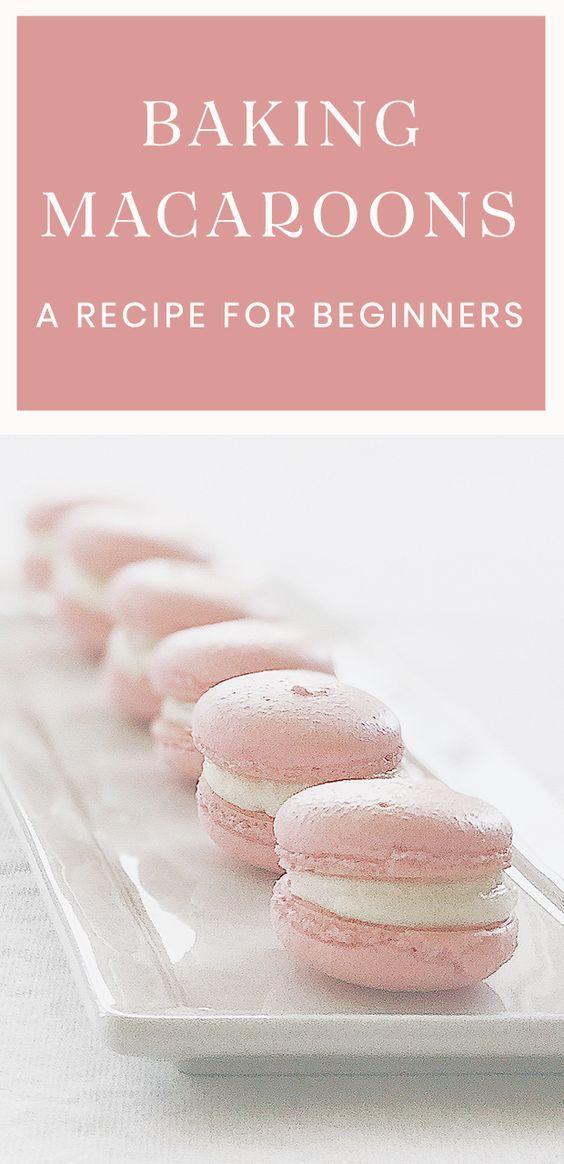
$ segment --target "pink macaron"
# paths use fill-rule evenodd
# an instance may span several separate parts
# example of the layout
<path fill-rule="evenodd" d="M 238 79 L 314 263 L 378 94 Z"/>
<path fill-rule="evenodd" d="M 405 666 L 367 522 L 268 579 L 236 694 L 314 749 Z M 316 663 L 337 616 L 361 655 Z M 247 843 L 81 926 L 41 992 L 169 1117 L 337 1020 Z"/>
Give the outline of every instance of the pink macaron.
<path fill-rule="evenodd" d="M 23 562 L 23 573 L 25 581 L 33 588 L 39 590 L 48 590 L 51 584 L 56 540 L 55 535 L 57 527 L 62 518 L 73 509 L 92 502 L 90 498 L 68 498 L 38 503 L 30 507 L 25 516 L 26 546 Z"/>
<path fill-rule="evenodd" d="M 332 673 L 332 665 L 328 655 L 306 641 L 299 632 L 282 624 L 249 618 L 244 620 L 223 622 L 181 631 L 163 640 L 153 652 L 150 669 L 151 682 L 163 700 L 159 716 L 151 726 L 158 750 L 170 767 L 195 783 L 201 772 L 202 758 L 193 741 L 191 728 L 194 706 L 207 690 L 226 680 L 255 672 L 301 669 Z"/>
<path fill-rule="evenodd" d="M 307 789 L 286 801 L 277 814 L 274 826 L 280 863 L 287 872 L 274 887 L 271 916 L 276 934 L 287 949 L 317 971 L 351 983 L 390 990 L 441 990 L 469 986 L 489 976 L 511 957 L 517 945 L 516 893 L 504 871 L 511 863 L 511 825 L 499 811 L 481 800 L 458 794 L 436 781 L 387 780 L 351 781 Z"/>
<path fill-rule="evenodd" d="M 154 558 L 169 558 L 199 562 L 200 556 L 185 536 L 145 511 L 120 507 L 89 505 L 74 510 L 61 520 L 57 530 L 57 547 L 54 574 L 54 590 L 60 617 L 86 651 L 95 656 L 102 655 L 112 624 L 107 605 L 108 580 L 118 570 L 129 563 Z"/>
<path fill-rule="evenodd" d="M 403 750 L 399 723 L 393 712 L 374 696 L 343 683 L 331 675 L 311 671 L 287 670 L 266 672 L 231 679 L 210 689 L 197 703 L 193 717 L 193 741 L 205 759 L 197 791 L 200 820 L 213 839 L 229 853 L 253 865 L 277 870 L 273 822 L 277 811 L 287 798 L 302 788 L 331 781 L 389 775 L 401 762 Z"/>
<path fill-rule="evenodd" d="M 250 611 L 242 596 L 209 569 L 203 566 L 174 559 L 152 559 L 133 563 L 124 567 L 113 576 L 108 586 L 108 611 L 115 624 L 108 639 L 105 670 L 113 704 L 117 710 L 127 717 L 148 721 L 158 714 L 161 701 L 149 678 L 149 667 L 153 650 L 161 640 L 169 642 L 168 636 L 184 628 L 209 627 L 205 624 L 222 623 L 227 619 L 242 620 Z"/>

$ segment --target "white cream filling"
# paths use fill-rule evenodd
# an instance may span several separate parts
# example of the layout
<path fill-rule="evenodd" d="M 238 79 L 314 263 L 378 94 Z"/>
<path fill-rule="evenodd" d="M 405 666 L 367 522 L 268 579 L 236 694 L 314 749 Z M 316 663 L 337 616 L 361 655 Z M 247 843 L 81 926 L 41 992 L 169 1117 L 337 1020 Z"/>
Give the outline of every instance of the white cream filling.
<path fill-rule="evenodd" d="M 147 676 L 149 663 L 152 652 L 157 640 L 141 632 L 136 631 L 121 625 L 115 625 L 109 637 L 107 651 L 108 660 L 118 669 L 133 679 L 140 679 Z"/>
<path fill-rule="evenodd" d="M 291 796 L 309 786 L 307 783 L 285 783 L 261 780 L 253 780 L 234 776 L 205 759 L 202 774 L 213 791 L 233 805 L 251 811 L 262 811 L 273 818 L 283 803 Z"/>
<path fill-rule="evenodd" d="M 456 927 L 488 925 L 505 921 L 514 910 L 517 897 L 516 891 L 504 873 L 466 881 L 423 883 L 408 881 L 391 882 L 358 880 L 303 872 L 289 872 L 288 877 L 292 894 L 322 907 L 340 916 L 381 925 L 416 927 Z"/>
<path fill-rule="evenodd" d="M 44 559 L 48 563 L 53 562 L 55 551 L 56 539 L 52 531 L 34 532 L 28 531 L 26 538 L 26 547 L 28 555 Z"/>
<path fill-rule="evenodd" d="M 64 557 L 57 560 L 55 566 L 55 588 L 58 595 L 78 602 L 82 605 L 92 610 L 106 613 L 106 603 L 107 581 L 78 567 L 71 559 Z"/>
<path fill-rule="evenodd" d="M 262 811 L 274 818 L 282 804 L 296 793 L 310 787 L 310 782 L 278 782 L 243 778 L 232 774 L 218 767 L 209 760 L 204 758 L 203 774 L 211 788 L 224 799 L 238 807 L 252 811 Z M 393 777 L 399 770 L 385 774 Z"/>
<path fill-rule="evenodd" d="M 183 727 L 191 728 L 195 704 L 179 700 L 172 697 L 166 697 L 163 701 L 161 707 L 161 717 Z"/>

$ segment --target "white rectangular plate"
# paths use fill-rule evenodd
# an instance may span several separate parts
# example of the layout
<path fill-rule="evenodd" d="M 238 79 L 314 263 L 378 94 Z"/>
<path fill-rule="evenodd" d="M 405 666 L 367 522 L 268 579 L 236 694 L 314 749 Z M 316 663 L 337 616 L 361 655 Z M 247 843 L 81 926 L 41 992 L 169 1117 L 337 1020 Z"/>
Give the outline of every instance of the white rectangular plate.
<path fill-rule="evenodd" d="M 13 615 L 0 621 L 1 772 L 6 801 L 44 893 L 90 1012 L 111 1046 L 120 1052 L 170 1059 L 188 1071 L 364 1070 L 456 1058 L 502 1060 L 506 1067 L 532 1057 L 540 1065 L 564 1053 L 564 927 L 523 889 L 520 896 L 521 939 L 516 956 L 485 983 L 470 990 L 437 994 L 391 994 L 342 985 L 308 971 L 277 946 L 268 923 L 272 876 L 240 867 L 218 851 L 198 827 L 193 796 L 154 759 L 147 733 L 124 725 L 107 708 L 100 672 L 75 655 L 48 620 Z M 347 677 L 366 683 L 367 652 L 349 642 L 341 646 Z M 419 745 L 403 710 L 404 732 L 415 754 Z M 552 826 L 562 837 L 562 813 L 554 803 Z M 407 706 L 412 695 L 398 683 L 396 695 Z"/>

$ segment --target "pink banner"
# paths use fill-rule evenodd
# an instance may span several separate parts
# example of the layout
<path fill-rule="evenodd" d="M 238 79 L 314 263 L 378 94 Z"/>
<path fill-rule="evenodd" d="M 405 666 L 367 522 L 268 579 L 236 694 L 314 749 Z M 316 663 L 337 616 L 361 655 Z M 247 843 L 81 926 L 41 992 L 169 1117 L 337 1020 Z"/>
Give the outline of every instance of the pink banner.
<path fill-rule="evenodd" d="M 19 409 L 542 409 L 544 405 L 544 21 L 539 18 L 311 18 L 27 17 L 20 20 L 19 77 Z"/>

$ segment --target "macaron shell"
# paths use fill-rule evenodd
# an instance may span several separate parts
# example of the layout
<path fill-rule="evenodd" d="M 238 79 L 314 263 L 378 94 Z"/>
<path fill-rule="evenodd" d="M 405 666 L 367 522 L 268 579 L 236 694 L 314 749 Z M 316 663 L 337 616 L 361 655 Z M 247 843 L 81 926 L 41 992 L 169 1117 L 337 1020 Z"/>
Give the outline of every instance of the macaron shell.
<path fill-rule="evenodd" d="M 403 752 L 399 723 L 393 712 L 370 694 L 342 683 L 333 676 L 317 672 L 286 670 L 243 676 L 220 683 L 204 694 L 196 706 L 193 724 L 194 741 L 202 754 L 235 776 L 262 778 L 282 782 L 341 780 L 345 778 L 363 778 L 397 768 Z"/>
<path fill-rule="evenodd" d="M 517 946 L 518 925 L 515 915 L 499 926 L 479 929 L 413 929 L 381 926 L 342 918 L 292 895 L 286 876 L 275 884 L 271 907 L 271 919 L 275 933 L 286 949 L 315 970 L 345 982 L 378 989 L 400 991 L 428 991 L 456 989 L 478 983 L 493 973 L 511 957 Z"/>
<path fill-rule="evenodd" d="M 192 561 L 202 561 L 201 557 L 188 540 L 182 534 L 162 532 L 157 522 L 141 512 L 113 507 L 84 506 L 76 508 L 63 518 L 57 530 L 58 545 L 62 554 L 70 557 L 75 564 L 85 571 L 103 578 L 109 577 L 122 567 L 136 561 L 154 558 L 168 558 Z"/>
<path fill-rule="evenodd" d="M 63 500 L 40 502 L 30 507 L 25 516 L 25 526 L 31 533 L 46 533 L 52 531 L 62 517 L 74 509 L 85 505 L 98 504 L 109 505 L 109 502 L 94 498 L 68 498 Z"/>
<path fill-rule="evenodd" d="M 244 618 L 179 631 L 162 642 L 154 653 L 151 670 L 151 678 L 156 689 L 163 695 L 194 703 L 209 689 L 219 683 L 238 676 L 271 670 L 310 669 L 326 673 L 333 673 L 332 662 L 326 653 L 305 642 L 302 636 L 281 624 L 249 618 Z"/>
<path fill-rule="evenodd" d="M 276 817 L 275 832 L 282 867 L 331 875 L 370 878 L 429 880 L 471 878 L 508 867 L 511 863 L 511 825 L 497 809 L 483 801 L 457 793 L 438 782 L 427 780 L 414 781 L 396 775 L 386 780 L 342 781 L 318 789 L 309 788 L 297 794 L 282 805 Z"/>
<path fill-rule="evenodd" d="M 110 582 L 108 594 L 108 608 L 115 622 L 160 640 L 180 629 L 221 622 L 230 619 L 243 619 L 248 612 L 243 600 L 238 598 L 211 570 L 196 564 L 158 558 L 127 565 L 116 573 Z"/>
<path fill-rule="evenodd" d="M 23 562 L 23 574 L 25 582 L 34 589 L 41 590 L 47 590 L 50 586 L 52 578 L 52 567 L 48 558 L 37 554 L 28 554 Z"/>
<path fill-rule="evenodd" d="M 59 597 L 57 609 L 58 617 L 75 638 L 86 653 L 96 658 L 103 655 L 107 639 L 111 629 L 111 620 L 102 612 L 92 610 L 67 597 Z"/>
<path fill-rule="evenodd" d="M 115 710 L 126 718 L 145 723 L 150 722 L 159 711 L 159 700 L 146 677 L 133 678 L 108 662 L 105 667 L 105 674 L 106 684 L 110 700 Z"/>
<path fill-rule="evenodd" d="M 170 769 L 185 777 L 187 781 L 196 785 L 202 771 L 202 757 L 195 747 L 190 729 L 161 716 L 153 720 L 151 727 L 151 732 L 158 753 Z"/>
<path fill-rule="evenodd" d="M 202 776 L 198 783 L 196 797 L 200 822 L 213 841 L 224 850 L 238 860 L 256 867 L 280 872 L 274 845 L 273 820 L 264 812 L 251 812 L 234 806 L 215 794 Z"/>

